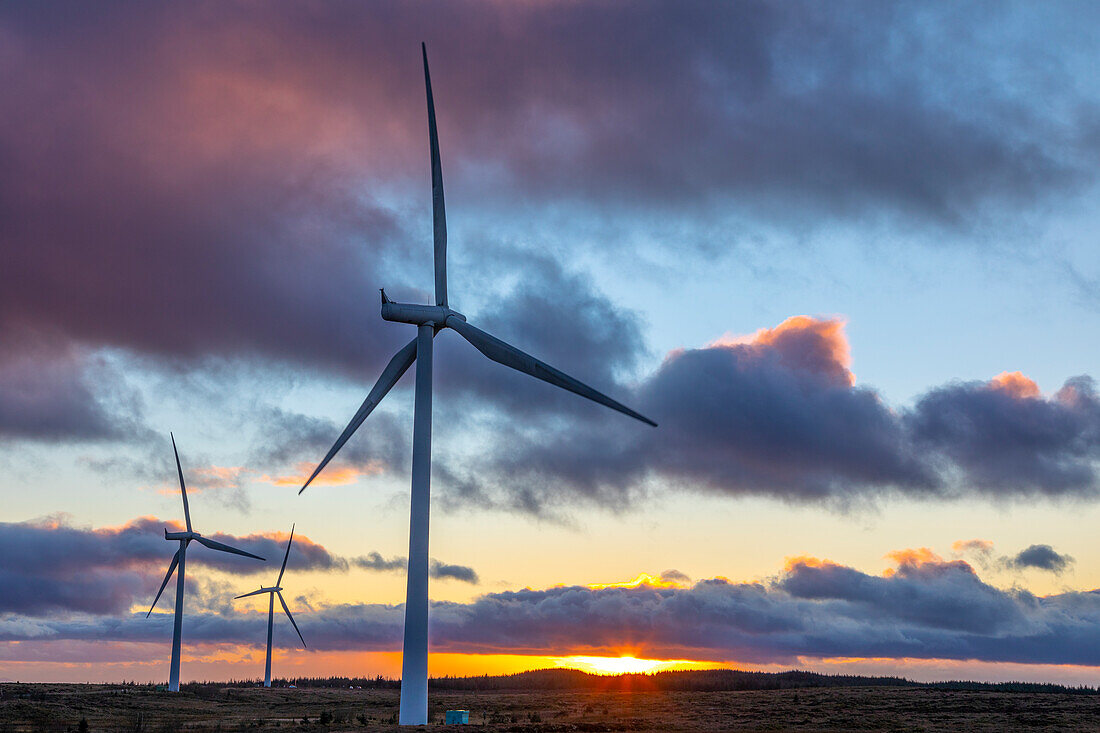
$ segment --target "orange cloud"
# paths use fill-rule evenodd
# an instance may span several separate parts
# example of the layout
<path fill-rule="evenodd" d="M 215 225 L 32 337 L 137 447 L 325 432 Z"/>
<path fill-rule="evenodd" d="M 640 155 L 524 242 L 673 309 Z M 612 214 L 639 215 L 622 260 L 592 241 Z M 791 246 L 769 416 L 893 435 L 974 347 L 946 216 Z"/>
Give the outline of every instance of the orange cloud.
<path fill-rule="evenodd" d="M 789 317 L 773 329 L 761 329 L 751 335 L 736 335 L 727 333 L 711 343 L 707 347 L 738 347 L 768 348 L 775 351 L 790 367 L 826 373 L 850 385 L 854 384 L 856 376 L 850 371 L 851 361 L 851 350 L 844 331 L 846 322 L 841 318 L 822 319 L 804 315 Z"/>
<path fill-rule="evenodd" d="M 1009 372 L 1005 371 L 995 377 L 989 382 L 990 388 L 1002 391 L 1018 399 L 1031 398 L 1036 398 L 1040 396 L 1040 391 L 1037 383 L 1019 371 Z"/>
<path fill-rule="evenodd" d="M 910 548 L 892 551 L 887 553 L 884 557 L 892 560 L 899 565 L 919 565 L 927 563 L 943 563 L 944 559 L 927 547 L 923 547 L 914 549 Z"/>
<path fill-rule="evenodd" d="M 376 475 L 381 474 L 386 466 L 380 461 L 371 461 L 363 465 L 333 468 L 329 467 L 316 478 L 311 485 L 316 486 L 334 486 L 350 484 L 361 476 Z M 315 468 L 315 464 L 303 462 L 296 465 L 294 474 L 281 476 L 262 475 L 258 480 L 277 486 L 301 486 L 308 478 Z"/>
<path fill-rule="evenodd" d="M 979 539 L 973 539 L 969 540 L 959 540 L 952 543 L 951 547 L 953 552 L 958 553 L 964 553 L 970 551 L 984 554 L 992 552 L 993 546 L 993 542 L 989 540 Z"/>
<path fill-rule="evenodd" d="M 915 549 L 909 548 L 888 552 L 884 557 L 892 560 L 900 567 L 918 567 L 925 564 L 944 564 L 944 559 L 927 547 L 922 547 Z M 894 568 L 888 568 L 882 573 L 886 577 L 893 576 L 898 570 Z"/>
<path fill-rule="evenodd" d="M 890 577 L 896 574 L 900 569 L 915 569 L 925 565 L 949 566 L 973 572 L 973 568 L 966 562 L 962 560 L 947 561 L 927 547 L 913 549 L 909 548 L 890 552 L 883 557 L 893 560 L 899 568 L 888 568 L 883 573 L 883 577 Z"/>
<path fill-rule="evenodd" d="M 797 567 L 822 568 L 827 567 L 841 567 L 839 564 L 829 561 L 806 555 L 801 555 L 797 556 L 789 556 L 785 558 L 784 571 L 789 573 Z"/>

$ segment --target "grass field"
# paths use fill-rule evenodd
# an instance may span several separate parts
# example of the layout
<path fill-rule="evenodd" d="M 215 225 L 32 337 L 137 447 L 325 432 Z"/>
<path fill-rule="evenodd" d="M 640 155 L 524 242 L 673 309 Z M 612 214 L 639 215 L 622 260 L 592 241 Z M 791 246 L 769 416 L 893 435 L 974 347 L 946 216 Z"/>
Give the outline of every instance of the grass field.
<path fill-rule="evenodd" d="M 554 691 L 432 692 L 431 720 L 441 722 L 446 709 L 470 709 L 470 729 L 514 731 L 1001 731 L 1100 731 L 1100 697 L 1069 694 L 941 690 L 899 687 L 850 688 L 717 692 L 630 692 Z M 0 731 L 78 731 L 82 718 L 90 731 L 147 731 L 152 733 L 267 730 L 326 731 L 399 730 L 395 723 L 398 698 L 397 690 L 211 688 L 200 692 L 166 693 L 145 688 L 96 685 L 0 683 Z"/>

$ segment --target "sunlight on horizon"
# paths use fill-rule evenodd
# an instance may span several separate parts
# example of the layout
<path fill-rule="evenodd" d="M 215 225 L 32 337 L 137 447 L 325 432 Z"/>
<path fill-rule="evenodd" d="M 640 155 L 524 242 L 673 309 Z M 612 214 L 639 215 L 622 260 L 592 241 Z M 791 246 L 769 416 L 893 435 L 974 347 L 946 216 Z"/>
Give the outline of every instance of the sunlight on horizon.
<path fill-rule="evenodd" d="M 644 659 L 628 656 L 612 657 L 590 656 L 548 657 L 557 668 L 572 669 L 599 675 L 642 674 L 664 671 L 718 668 L 724 666 L 715 663 L 686 660 L 666 660 Z"/>

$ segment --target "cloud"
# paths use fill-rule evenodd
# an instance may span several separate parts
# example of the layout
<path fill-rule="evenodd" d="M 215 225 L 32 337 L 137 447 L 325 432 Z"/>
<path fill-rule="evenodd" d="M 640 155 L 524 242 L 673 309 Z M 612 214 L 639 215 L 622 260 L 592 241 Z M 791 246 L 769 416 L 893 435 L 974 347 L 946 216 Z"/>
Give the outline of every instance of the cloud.
<path fill-rule="evenodd" d="M 1018 599 L 982 582 L 970 566 L 962 561 L 945 562 L 925 548 L 915 551 L 902 551 L 890 554 L 898 565 L 884 577 L 875 577 L 835 563 L 800 559 L 789 564 L 780 586 L 795 598 L 842 601 L 864 611 L 867 616 L 886 618 L 901 622 L 972 632 L 984 630 L 993 633 L 1000 629 L 1018 627 L 1026 621 Z"/>
<path fill-rule="evenodd" d="M 163 530 L 183 531 L 182 523 L 143 516 L 121 526 L 93 529 L 73 527 L 64 516 L 20 523 L 0 523 L 0 609 L 0 613 L 36 614 L 58 612 L 82 612 L 96 614 L 115 614 L 127 611 L 135 603 L 151 602 L 177 545 L 164 541 Z M 276 533 L 239 536 L 213 532 L 204 536 L 267 558 L 267 563 L 214 551 L 193 543 L 188 554 L 189 567 L 206 566 L 231 574 L 275 572 L 285 550 L 286 534 Z M 346 571 L 348 562 L 298 533 L 288 563 L 288 570 Z"/>
<path fill-rule="evenodd" d="M 588 384 L 614 396 L 621 396 L 628 391 L 623 378 L 633 372 L 646 351 L 639 315 L 620 307 L 599 291 L 590 277 L 568 270 L 556 260 L 544 254 L 509 250 L 498 245 L 483 253 L 489 278 L 501 283 L 512 283 L 471 316 L 471 322 L 484 330 Z M 455 333 L 443 332 L 443 337 L 436 341 L 440 367 L 435 374 L 442 394 L 458 392 L 463 398 L 462 410 L 483 410 L 485 401 L 524 421 L 548 422 L 565 415 L 583 419 L 604 409 L 583 399 L 491 361 Z M 524 273 L 517 281 L 515 273 Z"/>
<path fill-rule="evenodd" d="M 656 2 L 629 14 L 613 4 L 460 4 L 445 10 L 402 4 L 384 10 L 348 5 L 290 6 L 264 12 L 222 5 L 68 8 L 63 13 L 10 4 L 0 14 L 0 93 L 12 104 L 0 124 L 0 239 L 0 269 L 9 274 L 0 297 L 1 321 L 181 363 L 257 357 L 348 376 L 376 371 L 401 340 L 378 322 L 367 295 L 390 275 L 416 270 L 421 288 L 427 286 L 422 243 L 429 227 L 413 194 L 426 179 L 423 100 L 418 88 L 417 43 L 426 37 L 437 65 L 437 93 L 450 189 L 486 204 L 478 212 L 536 200 L 579 221 L 576 208 L 630 214 L 698 207 L 740 211 L 781 227 L 795 219 L 862 218 L 893 214 L 964 227 L 984 205 L 1011 212 L 1058 192 L 1081 190 L 1094 176 L 1083 163 L 1096 157 L 1089 101 L 1036 39 L 1054 31 L 1058 16 L 1020 6 L 1008 11 L 1016 23 L 978 24 L 971 8 L 822 8 L 815 4 L 740 3 L 701 11 L 681 3 Z M 1065 44 L 1066 63 L 1091 51 Z"/>
<path fill-rule="evenodd" d="M 777 327 L 740 339 L 726 337 L 705 348 L 669 352 L 660 368 L 639 385 L 629 403 L 661 425 L 655 430 L 614 415 L 597 414 L 554 432 L 515 435 L 488 468 L 478 468 L 479 476 L 492 476 L 507 486 L 522 485 L 533 509 L 580 497 L 611 506 L 631 502 L 643 480 L 653 476 L 711 491 L 733 495 L 762 494 L 790 501 L 840 500 L 893 487 L 916 495 L 939 492 L 937 475 L 911 451 L 902 423 L 873 390 L 854 385 L 840 321 L 795 316 Z"/>
<path fill-rule="evenodd" d="M 263 466 L 268 470 L 283 470 L 277 475 L 265 474 L 258 479 L 276 485 L 301 487 L 345 427 L 332 421 L 268 406 L 257 411 L 256 422 L 260 427 L 250 458 L 251 464 Z M 411 461 L 407 427 L 385 411 L 375 411 L 369 418 L 369 428 L 363 426 L 341 450 L 337 457 L 315 481 L 317 485 L 336 485 L 348 483 L 363 475 L 373 475 L 405 467 Z M 349 405 L 347 413 L 349 419 L 359 405 Z"/>
<path fill-rule="evenodd" d="M 1000 375 L 988 382 L 954 383 L 927 391 L 911 408 L 892 408 L 871 388 L 856 383 L 841 319 L 797 316 L 748 336 L 724 336 L 704 348 L 672 350 L 658 369 L 640 382 L 627 402 L 661 424 L 655 431 L 600 412 L 533 432 L 515 429 L 503 449 L 464 469 L 449 464 L 440 478 L 463 496 L 494 497 L 499 504 L 542 515 L 581 500 L 619 508 L 632 504 L 655 482 L 734 496 L 761 495 L 792 502 L 824 503 L 842 507 L 889 494 L 925 499 L 983 495 L 990 497 L 1050 495 L 1094 496 L 1100 488 L 1094 465 L 1100 457 L 1100 402 L 1091 377 L 1073 377 L 1051 397 L 1042 396 L 1034 382 L 1018 372 Z"/>
<path fill-rule="evenodd" d="M 1013 568 L 1020 569 L 1034 568 L 1060 574 L 1071 566 L 1075 559 L 1068 555 L 1058 553 L 1050 545 L 1042 544 L 1033 544 L 1021 551 L 1012 558 L 1007 559 L 1008 565 Z"/>
<path fill-rule="evenodd" d="M 774 580 L 753 583 L 714 579 L 700 581 L 689 587 L 643 585 L 594 587 L 569 586 L 490 593 L 466 603 L 433 602 L 430 631 L 433 652 L 551 655 L 628 653 L 648 658 L 791 664 L 803 659 L 840 657 L 972 660 L 1037 664 L 1094 664 L 1100 643 L 1100 594 L 1072 592 L 1038 597 L 1024 591 L 999 589 L 983 582 L 965 562 L 944 561 L 919 551 L 907 554 L 891 573 L 878 576 L 825 560 L 797 557 Z M 368 604 L 322 606 L 295 612 L 312 649 L 393 650 L 400 648 L 403 606 Z M 0 640 L 103 639 L 129 641 L 165 640 L 170 636 L 170 614 L 145 622 L 135 616 L 111 619 L 30 620 L 14 616 L 0 617 Z M 194 642 L 258 644 L 253 613 L 197 614 L 188 618 L 188 635 Z M 276 630 L 277 644 L 294 646 L 293 630 Z"/>
<path fill-rule="evenodd" d="M 477 574 L 471 567 L 460 565 L 444 563 L 438 560 L 432 559 L 429 566 L 429 573 L 430 577 L 438 579 L 451 579 L 475 585 L 479 583 L 479 578 Z"/>
<path fill-rule="evenodd" d="M 1099 488 L 1094 463 L 1100 456 L 1100 399 L 1096 393 L 1094 380 L 1086 376 L 1070 378 L 1051 398 L 1042 397 L 1032 381 L 1018 373 L 1000 376 L 987 383 L 977 382 L 957 383 L 933 389 L 920 398 L 904 420 L 917 448 L 946 458 L 964 483 L 985 494 L 1030 494 L 1094 496 Z"/>
<path fill-rule="evenodd" d="M 57 613 L 119 614 L 128 611 L 132 605 L 151 602 L 178 545 L 164 541 L 163 531 L 184 531 L 183 523 L 142 516 L 118 527 L 89 528 L 73 527 L 65 515 L 19 523 L 0 523 L 0 612 L 30 615 Z M 285 552 L 288 532 L 268 532 L 238 536 L 222 533 L 203 533 L 206 537 L 266 558 L 266 562 L 213 551 L 193 542 L 188 549 L 188 568 L 203 567 L 232 575 L 276 574 Z M 405 571 L 406 561 L 403 557 L 386 560 L 376 553 L 350 560 L 335 554 L 300 532 L 295 534 L 286 572 L 347 572 L 350 567 L 377 570 Z M 232 579 L 209 579 L 189 571 L 188 579 L 204 607 L 220 608 L 233 596 Z M 476 585 L 480 580 L 473 568 L 431 560 L 430 575 L 438 579 L 452 579 Z"/>
<path fill-rule="evenodd" d="M 377 552 L 371 552 L 366 555 L 355 558 L 351 561 L 354 566 L 369 571 L 392 572 L 405 572 L 408 564 L 407 557 L 397 556 L 387 559 Z M 429 564 L 429 576 L 438 579 L 451 579 L 476 585 L 480 582 L 479 577 L 474 569 L 467 566 L 444 563 L 432 557 Z"/>
<path fill-rule="evenodd" d="M 969 540 L 961 540 L 953 542 L 951 546 L 953 551 L 960 554 L 971 552 L 980 555 L 987 555 L 991 553 L 993 548 L 993 542 L 989 540 L 979 539 L 973 539 Z"/>
<path fill-rule="evenodd" d="M 386 559 L 376 552 L 372 552 L 367 555 L 356 558 L 352 561 L 355 566 L 365 570 L 376 571 L 393 571 L 404 570 L 407 565 L 407 558 L 399 556 L 390 559 Z"/>
<path fill-rule="evenodd" d="M 53 338 L 41 337 L 21 329 L 5 329 L 0 325 L 0 341 L 5 345 L 0 357 L 0 438 L 46 441 L 99 441 L 143 438 L 147 433 L 143 420 L 143 406 L 140 396 L 103 360 L 81 349 Z"/>
<path fill-rule="evenodd" d="M 604 3 L 464 5 L 442 11 L 403 4 L 383 11 L 347 6 L 290 6 L 266 13 L 228 6 L 70 9 L 63 13 L 16 5 L 0 10 L 0 94 L 15 102 L 0 122 L 0 256 L 0 332 L 49 334 L 71 349 L 115 349 L 167 369 L 208 369 L 227 360 L 284 366 L 318 375 L 370 380 L 409 334 L 377 320 L 373 288 L 392 280 L 410 283 L 408 297 L 421 297 L 429 285 L 422 97 L 409 91 L 418 83 L 417 42 L 427 36 L 434 57 L 449 189 L 470 202 L 462 231 L 491 262 L 465 277 L 485 288 L 471 299 L 482 325 L 659 420 L 655 432 L 489 363 L 451 334 L 440 337 L 441 382 L 465 398 L 485 399 L 495 444 L 510 446 L 480 467 L 441 455 L 438 468 L 452 499 L 545 515 L 577 499 L 624 507 L 659 483 L 690 484 L 706 491 L 843 505 L 880 495 L 1094 496 L 1098 402 L 1091 380 L 1077 376 L 1052 398 L 1013 375 L 934 388 L 911 409 L 891 409 L 872 388 L 854 383 L 841 320 L 803 316 L 750 336 L 672 353 L 633 390 L 629 382 L 645 351 L 639 321 L 559 262 L 582 261 L 587 246 L 531 231 L 531 200 L 558 222 L 726 211 L 773 227 L 902 216 L 932 227 L 968 227 L 990 211 L 1013 214 L 1094 183 L 1093 104 L 1064 68 L 1090 58 L 1091 46 L 1065 43 L 1055 62 L 1042 42 L 1060 21 L 1022 6 L 1009 11 L 1016 23 L 976 23 L 969 8 L 824 9 L 814 4 L 739 3 L 703 13 L 682 4 L 657 2 L 631 15 Z M 51 361 L 20 344 L 0 367 L 0 432 L 61 438 L 128 435 L 127 411 L 106 406 L 105 382 L 63 358 Z M 296 481 L 342 426 L 276 410 L 273 432 L 300 439 L 257 449 L 273 483 Z M 342 476 L 407 464 L 406 425 L 352 440 Z M 505 211 L 519 212 L 524 239 L 505 242 L 481 233 Z"/>
<path fill-rule="evenodd" d="M 690 581 L 690 577 L 684 573 L 675 569 L 669 569 L 661 573 L 660 578 L 663 581 L 670 583 L 686 583 Z"/>

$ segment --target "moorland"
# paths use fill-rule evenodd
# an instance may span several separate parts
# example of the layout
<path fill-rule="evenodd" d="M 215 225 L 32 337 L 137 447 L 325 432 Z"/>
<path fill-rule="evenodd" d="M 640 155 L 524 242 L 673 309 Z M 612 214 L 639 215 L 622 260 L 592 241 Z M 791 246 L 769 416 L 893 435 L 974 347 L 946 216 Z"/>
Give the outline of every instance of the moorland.
<path fill-rule="evenodd" d="M 568 670 L 550 670 L 510 676 L 432 679 L 430 720 L 441 725 L 446 709 L 470 710 L 470 729 L 510 731 L 919 731 L 1100 731 L 1100 696 L 1094 688 L 1069 688 L 1052 685 L 953 683 L 921 684 L 898 678 L 831 677 L 809 673 L 685 672 L 601 677 Z M 269 690 L 248 682 L 186 684 L 179 693 L 169 693 L 152 684 L 95 684 L 0 683 L 0 732 L 77 731 L 146 731 L 152 733 L 277 730 L 318 731 L 406 730 L 395 725 L 400 683 L 388 680 L 331 679 L 279 681 Z"/>

